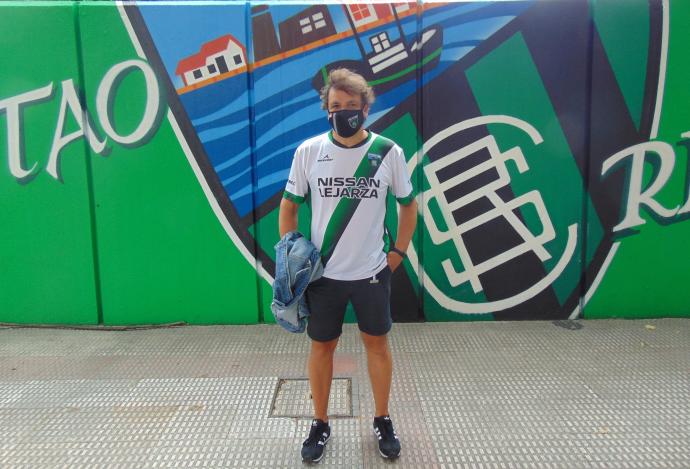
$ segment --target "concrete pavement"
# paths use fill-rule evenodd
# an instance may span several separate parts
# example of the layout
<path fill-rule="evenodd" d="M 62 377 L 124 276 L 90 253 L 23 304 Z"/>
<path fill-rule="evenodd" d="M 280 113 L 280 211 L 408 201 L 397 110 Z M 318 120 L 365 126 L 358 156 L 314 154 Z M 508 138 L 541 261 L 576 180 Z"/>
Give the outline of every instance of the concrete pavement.
<path fill-rule="evenodd" d="M 656 320 L 590 320 L 555 324 L 549 321 L 395 324 L 389 338 L 394 357 L 394 375 L 390 411 L 403 447 L 400 459 L 390 463 L 379 456 L 371 426 L 373 404 L 363 348 L 355 325 L 346 325 L 337 350 L 331 408 L 332 436 L 320 467 L 483 468 L 690 468 L 690 319 L 660 319 Z M 260 468 L 303 467 L 298 452 L 308 432 L 310 408 L 306 367 L 308 337 L 287 333 L 275 325 L 194 327 L 190 326 L 126 331 L 101 331 L 23 328 L 0 328 L 0 468 L 76 467 L 93 468 L 205 467 Z"/>

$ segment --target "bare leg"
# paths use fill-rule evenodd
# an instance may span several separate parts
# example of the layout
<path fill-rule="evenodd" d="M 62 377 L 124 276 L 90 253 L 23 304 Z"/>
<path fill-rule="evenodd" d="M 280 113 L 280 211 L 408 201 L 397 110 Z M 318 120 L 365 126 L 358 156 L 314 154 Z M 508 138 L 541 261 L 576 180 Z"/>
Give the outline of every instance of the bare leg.
<path fill-rule="evenodd" d="M 388 344 L 387 335 L 375 336 L 360 332 L 367 352 L 368 369 L 374 397 L 375 405 L 375 416 L 381 416 L 389 414 L 388 407 L 392 376 L 392 356 Z"/>
<path fill-rule="evenodd" d="M 312 341 L 311 349 L 308 361 L 308 368 L 310 385 L 313 402 L 315 418 L 328 422 L 328 417 L 327 412 L 329 395 L 333 373 L 333 356 L 338 342 L 338 338 L 327 342 Z"/>

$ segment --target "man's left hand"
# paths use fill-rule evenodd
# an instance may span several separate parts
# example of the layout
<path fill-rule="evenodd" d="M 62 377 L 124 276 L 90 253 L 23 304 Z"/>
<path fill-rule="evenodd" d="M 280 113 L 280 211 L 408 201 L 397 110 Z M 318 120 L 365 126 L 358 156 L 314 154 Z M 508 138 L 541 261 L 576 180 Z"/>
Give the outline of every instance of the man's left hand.
<path fill-rule="evenodd" d="M 403 259 L 400 255 L 392 251 L 387 254 L 387 259 L 388 265 L 392 273 L 393 272 L 398 268 L 398 267 L 401 263 Z"/>

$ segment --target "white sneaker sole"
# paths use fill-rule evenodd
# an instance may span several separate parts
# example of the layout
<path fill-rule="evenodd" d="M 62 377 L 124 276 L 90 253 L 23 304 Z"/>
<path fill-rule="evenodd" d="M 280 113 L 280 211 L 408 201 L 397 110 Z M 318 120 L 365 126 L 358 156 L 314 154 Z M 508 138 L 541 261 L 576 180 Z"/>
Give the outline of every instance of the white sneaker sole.
<path fill-rule="evenodd" d="M 385 455 L 379 448 L 379 452 L 382 457 L 386 459 L 396 459 L 400 457 L 401 453 L 400 451 L 396 456 L 389 456 Z"/>

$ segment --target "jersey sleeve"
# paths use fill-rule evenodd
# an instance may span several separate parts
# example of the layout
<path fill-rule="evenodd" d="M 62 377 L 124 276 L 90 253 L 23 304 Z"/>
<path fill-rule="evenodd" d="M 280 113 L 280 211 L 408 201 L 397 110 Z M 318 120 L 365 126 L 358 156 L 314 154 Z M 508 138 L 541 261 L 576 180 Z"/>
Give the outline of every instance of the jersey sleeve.
<path fill-rule="evenodd" d="M 407 167 L 405 156 L 401 148 L 396 145 L 392 150 L 392 169 L 391 188 L 394 196 L 400 204 L 407 205 L 411 203 L 415 196 L 414 189 L 411 182 Z"/>
<path fill-rule="evenodd" d="M 282 197 L 300 204 L 304 202 L 308 189 L 308 183 L 304 163 L 304 153 L 299 147 L 295 152 L 292 162 L 290 171 L 284 192 Z"/>

